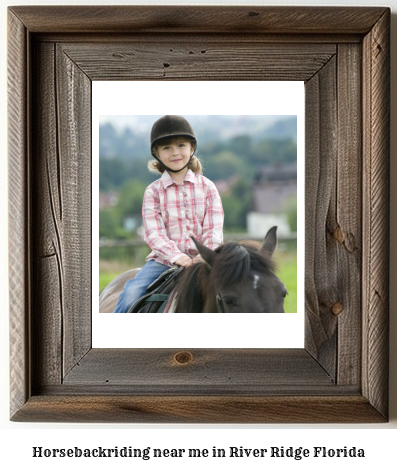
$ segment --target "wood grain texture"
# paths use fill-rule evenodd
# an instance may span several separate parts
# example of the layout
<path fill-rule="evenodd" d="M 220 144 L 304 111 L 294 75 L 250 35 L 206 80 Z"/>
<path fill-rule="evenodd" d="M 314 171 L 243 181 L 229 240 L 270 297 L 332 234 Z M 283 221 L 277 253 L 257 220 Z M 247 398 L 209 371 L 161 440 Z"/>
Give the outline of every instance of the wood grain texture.
<path fill-rule="evenodd" d="M 121 422 L 132 423 L 215 423 L 290 423 L 302 424 L 307 423 L 378 423 L 386 420 L 377 412 L 364 397 L 351 395 L 336 397 L 331 395 L 319 397 L 313 396 L 256 397 L 238 396 L 233 397 L 217 396 L 180 396 L 176 394 L 171 397 L 167 396 L 142 397 L 131 395 L 106 396 L 93 394 L 87 395 L 42 396 L 34 397 L 14 416 L 13 420 L 22 422 L 26 421 L 92 423 L 116 423 Z"/>
<path fill-rule="evenodd" d="M 29 315 L 30 309 L 29 294 L 29 200 L 26 190 L 29 186 L 28 163 L 28 129 L 26 117 L 28 112 L 28 90 L 26 58 L 28 54 L 29 45 L 26 28 L 17 20 L 13 14 L 8 14 L 8 35 L 10 46 L 8 50 L 8 106 L 9 192 L 9 292 L 10 314 L 10 356 L 11 366 L 10 383 L 11 393 L 10 404 L 11 414 L 15 413 L 28 399 L 30 392 L 30 382 L 29 365 L 30 361 L 29 328 Z"/>
<path fill-rule="evenodd" d="M 62 267 L 64 279 L 63 293 L 64 305 L 63 321 L 64 329 L 64 347 L 63 358 L 64 376 L 70 371 L 79 359 L 87 353 L 91 347 L 91 318 L 90 313 L 92 304 L 91 293 L 91 173 L 91 80 L 63 53 L 62 48 L 57 47 L 56 52 L 57 121 L 60 170 L 63 208 L 60 218 L 62 226 L 63 248 L 63 263 Z M 55 180 L 58 176 L 52 173 L 51 177 Z"/>
<path fill-rule="evenodd" d="M 86 385 L 101 387 L 103 392 L 122 386 L 129 385 L 134 392 L 143 391 L 147 394 L 170 390 L 171 386 L 181 391 L 193 393 L 222 389 L 223 393 L 236 393 L 238 388 L 241 392 L 260 393 L 264 388 L 272 386 L 274 391 L 277 387 L 316 386 L 328 386 L 334 384 L 333 380 L 316 361 L 303 349 L 189 349 L 189 361 L 183 364 L 177 361 L 179 349 L 94 349 L 87 354 L 64 379 L 63 385 L 68 386 L 70 390 Z"/>
<path fill-rule="evenodd" d="M 34 262 L 35 271 L 38 275 L 34 282 L 35 313 L 40 313 L 34 324 L 33 343 L 37 358 L 35 379 L 37 384 L 61 384 L 62 379 L 75 364 L 91 348 L 90 317 L 91 300 L 91 180 L 90 81 L 53 43 L 40 43 L 35 45 L 35 56 L 37 64 L 34 94 L 37 103 L 35 119 L 35 179 L 38 183 L 33 206 L 37 209 L 34 226 L 36 248 Z"/>
<path fill-rule="evenodd" d="M 63 253 L 62 228 L 59 221 L 59 215 L 63 204 L 60 181 L 60 167 L 58 147 L 57 104 L 55 85 L 56 72 L 54 67 L 55 53 L 54 44 L 45 44 L 41 46 L 34 46 L 35 61 L 37 64 L 33 92 L 35 99 L 33 127 L 35 164 L 33 170 L 33 178 L 36 183 L 36 190 L 33 194 L 32 206 L 34 210 L 33 229 L 35 249 L 33 259 L 34 287 L 32 291 L 34 307 L 32 314 L 32 349 L 35 355 L 35 360 L 32 365 L 34 381 L 33 391 L 40 384 L 60 384 L 62 380 L 63 323 L 64 307 L 63 288 L 64 282 L 62 257 Z"/>
<path fill-rule="evenodd" d="M 306 347 L 312 354 L 335 379 L 337 384 L 359 384 L 361 372 L 361 272 L 362 251 L 361 230 L 362 226 L 361 187 L 362 183 L 361 110 L 361 58 L 360 47 L 356 45 L 340 45 L 337 54 L 306 84 L 307 109 L 306 134 L 306 275 Z"/>
<path fill-rule="evenodd" d="M 39 7 L 18 6 L 11 9 L 32 32 L 81 33 L 129 33 L 133 31 L 143 33 L 166 33 L 171 32 L 200 34 L 205 33 L 228 33 L 291 34 L 295 33 L 304 34 L 318 33 L 323 34 L 365 33 L 371 30 L 375 20 L 381 17 L 384 12 L 383 7 L 352 7 L 277 7 L 189 6 L 152 6 L 134 7 L 133 13 L 129 6 L 79 6 Z"/>
<path fill-rule="evenodd" d="M 337 318 L 332 311 L 332 307 L 341 297 L 335 252 L 336 240 L 328 235 L 335 227 L 335 186 L 337 167 L 337 136 L 335 132 L 337 119 L 336 114 L 337 107 L 336 94 L 336 60 L 335 55 L 306 85 L 306 128 L 305 209 L 305 345 L 308 350 L 323 366 L 330 375 L 335 378 L 336 374 L 337 342 Z"/>
<path fill-rule="evenodd" d="M 232 35 L 223 37 L 217 40 L 193 37 L 189 35 L 178 36 L 162 35 L 158 42 L 142 41 L 142 37 L 131 37 L 127 44 L 65 44 L 63 48 L 66 55 L 93 80 L 248 80 L 295 80 L 306 81 L 325 65 L 332 55 L 336 53 L 336 46 L 327 44 L 322 45 L 312 44 L 271 44 L 263 43 L 259 48 L 257 42 L 247 40 L 243 42 Z"/>
<path fill-rule="evenodd" d="M 135 422 L 215 422 L 246 423 L 381 422 L 387 420 L 388 248 L 388 123 L 389 10 L 382 8 L 274 8 L 142 7 L 13 7 L 9 12 L 10 219 L 11 281 L 11 418 L 20 421 Z M 91 305 L 90 109 L 92 79 L 113 80 L 260 80 L 289 79 L 306 81 L 306 348 L 302 350 L 193 350 L 182 365 L 176 359 L 177 350 L 91 350 Z"/>
<path fill-rule="evenodd" d="M 338 321 L 337 385 L 360 384 L 362 355 L 362 332 L 361 328 L 362 308 L 362 260 L 363 256 L 362 239 L 362 177 L 363 171 L 362 148 L 362 108 L 361 104 L 362 62 L 361 46 L 357 45 L 338 45 L 337 66 L 339 87 L 337 89 L 337 169 L 335 195 L 335 214 L 333 225 L 329 227 L 328 234 L 334 241 L 335 272 L 337 279 L 337 291 L 332 310 Z"/>
<path fill-rule="evenodd" d="M 364 177 L 363 192 L 364 210 L 363 237 L 366 242 L 364 250 L 363 285 L 364 306 L 362 319 L 364 352 L 362 370 L 364 395 L 386 416 L 388 409 L 388 399 L 389 299 L 389 174 L 390 167 L 389 158 L 390 135 L 388 126 L 390 114 L 390 60 L 389 56 L 390 40 L 389 32 L 390 12 L 387 10 L 364 40 L 364 75 L 363 79 L 364 111 L 363 131 L 364 135 Z"/>

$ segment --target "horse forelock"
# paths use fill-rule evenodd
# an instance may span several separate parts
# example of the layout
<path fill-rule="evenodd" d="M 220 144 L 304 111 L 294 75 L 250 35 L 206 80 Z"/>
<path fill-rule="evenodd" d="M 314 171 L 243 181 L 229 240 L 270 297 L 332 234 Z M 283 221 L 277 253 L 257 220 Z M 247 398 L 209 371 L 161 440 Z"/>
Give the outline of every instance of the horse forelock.
<path fill-rule="evenodd" d="M 268 273 L 271 272 L 275 273 L 277 268 L 274 260 L 271 255 L 264 251 L 260 250 L 260 244 L 253 242 L 246 242 L 242 245 L 250 251 L 251 257 L 251 270 Z"/>
<path fill-rule="evenodd" d="M 252 271 L 257 271 L 261 273 L 268 274 L 275 271 L 275 265 L 271 258 L 266 253 L 259 250 L 259 245 L 252 242 L 231 242 L 219 247 L 216 251 L 219 255 L 214 265 L 211 270 L 211 284 L 216 287 L 217 292 L 228 286 L 245 281 Z"/>

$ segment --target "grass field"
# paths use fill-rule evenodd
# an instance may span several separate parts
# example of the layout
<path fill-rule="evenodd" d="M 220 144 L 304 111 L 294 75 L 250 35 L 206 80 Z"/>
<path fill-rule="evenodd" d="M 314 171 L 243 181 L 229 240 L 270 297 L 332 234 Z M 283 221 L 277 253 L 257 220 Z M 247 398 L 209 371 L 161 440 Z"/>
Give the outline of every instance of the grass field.
<path fill-rule="evenodd" d="M 99 277 L 99 293 L 101 293 L 106 286 L 115 278 L 119 275 L 119 273 L 110 271 L 111 272 L 100 272 Z"/>
<path fill-rule="evenodd" d="M 289 252 L 287 253 L 279 253 L 276 258 L 278 267 L 277 276 L 283 281 L 287 288 L 288 294 L 285 300 L 284 305 L 284 309 L 286 313 L 297 313 L 297 261 L 296 252 Z"/>
<path fill-rule="evenodd" d="M 115 278 L 122 273 L 134 267 L 132 267 L 125 263 L 118 261 L 114 261 L 100 260 L 99 265 L 99 293 L 101 293 L 104 288 Z"/>

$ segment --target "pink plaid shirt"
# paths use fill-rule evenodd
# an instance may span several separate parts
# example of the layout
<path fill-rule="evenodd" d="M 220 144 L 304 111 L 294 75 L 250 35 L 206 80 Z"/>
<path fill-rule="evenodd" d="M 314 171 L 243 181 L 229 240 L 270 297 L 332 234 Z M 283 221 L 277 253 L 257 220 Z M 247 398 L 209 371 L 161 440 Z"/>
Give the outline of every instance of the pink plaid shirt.
<path fill-rule="evenodd" d="M 214 249 L 223 243 L 223 224 L 224 216 L 221 199 L 215 185 L 203 175 L 196 174 L 189 169 L 182 184 L 176 184 L 168 172 L 164 171 L 162 177 L 151 184 L 145 191 L 142 210 L 145 233 L 145 240 L 152 250 L 145 261 L 154 260 L 165 265 L 171 266 L 177 259 L 184 255 L 194 257 L 199 254 L 190 236 L 192 235 L 205 246 Z"/>

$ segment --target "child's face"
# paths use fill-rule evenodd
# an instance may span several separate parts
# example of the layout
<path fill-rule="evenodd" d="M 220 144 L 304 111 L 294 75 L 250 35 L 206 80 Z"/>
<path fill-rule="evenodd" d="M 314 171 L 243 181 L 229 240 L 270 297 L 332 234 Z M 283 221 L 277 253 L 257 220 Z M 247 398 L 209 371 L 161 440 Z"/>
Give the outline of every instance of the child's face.
<path fill-rule="evenodd" d="M 158 157 L 165 165 L 173 170 L 177 170 L 185 166 L 189 161 L 193 151 L 191 144 L 188 138 L 182 136 L 170 140 L 165 143 L 156 147 L 156 153 Z"/>

